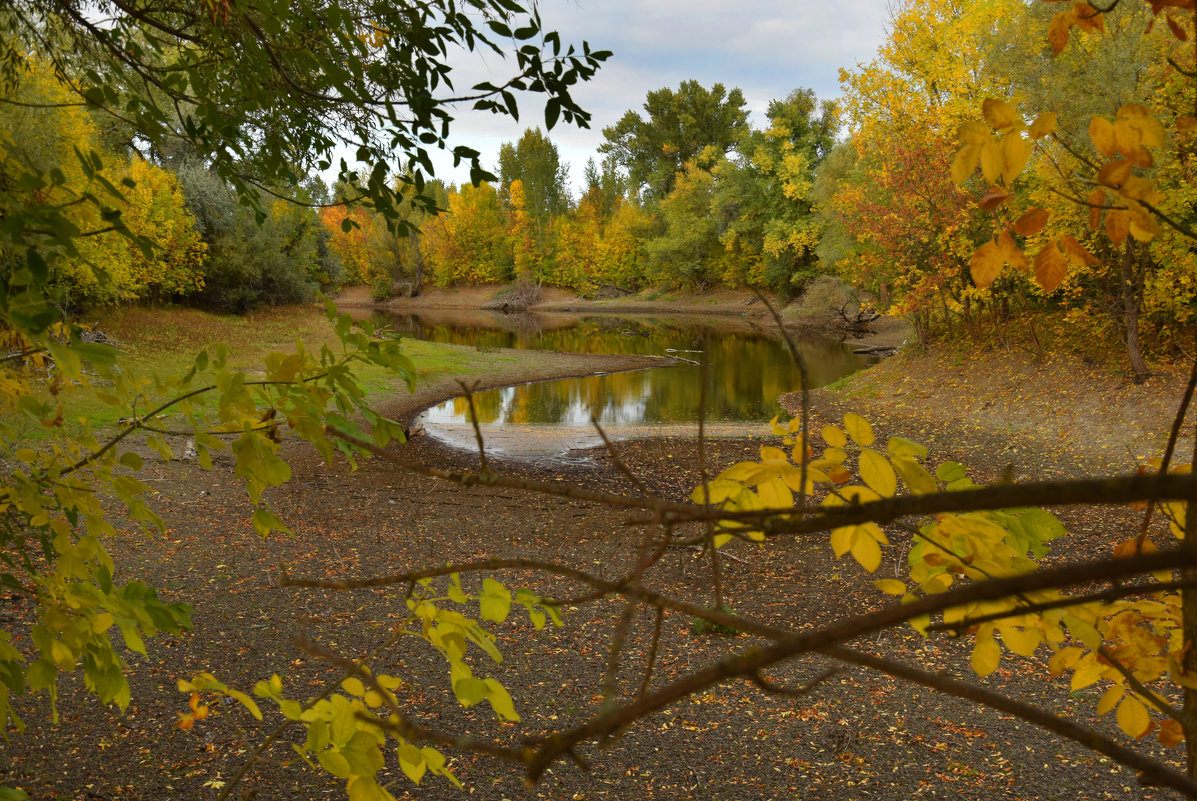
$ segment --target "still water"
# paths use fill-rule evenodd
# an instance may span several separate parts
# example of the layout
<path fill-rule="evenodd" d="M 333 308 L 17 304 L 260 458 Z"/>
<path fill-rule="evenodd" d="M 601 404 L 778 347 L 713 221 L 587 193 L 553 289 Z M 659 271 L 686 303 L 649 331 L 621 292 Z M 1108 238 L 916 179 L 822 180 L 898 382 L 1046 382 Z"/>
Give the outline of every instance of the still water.
<path fill-rule="evenodd" d="M 590 420 L 595 419 L 615 436 L 628 436 L 650 428 L 692 426 L 699 417 L 705 361 L 705 419 L 715 424 L 759 425 L 781 411 L 778 396 L 801 388 L 800 375 L 784 342 L 763 325 L 739 318 L 620 318 L 608 316 L 514 315 L 467 312 L 450 314 L 393 316 L 394 329 L 419 339 L 474 346 L 483 349 L 503 348 L 613 354 L 650 354 L 690 360 L 672 366 L 599 376 L 534 383 L 479 393 L 473 397 L 481 427 L 498 451 L 558 451 L 597 444 Z M 835 340 L 806 338 L 796 343 L 807 366 L 813 387 L 822 386 L 872 363 Z M 472 448 L 473 438 L 465 398 L 457 398 L 426 411 L 420 420 L 432 435 Z"/>

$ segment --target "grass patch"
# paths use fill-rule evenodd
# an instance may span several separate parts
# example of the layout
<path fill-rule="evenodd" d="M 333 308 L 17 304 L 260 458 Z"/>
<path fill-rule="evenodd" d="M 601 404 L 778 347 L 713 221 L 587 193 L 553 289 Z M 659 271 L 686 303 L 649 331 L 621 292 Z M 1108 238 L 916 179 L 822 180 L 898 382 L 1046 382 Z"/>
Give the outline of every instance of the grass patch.
<path fill-rule="evenodd" d="M 739 628 L 709 621 L 702 618 L 692 618 L 690 630 L 692 634 L 700 636 L 721 636 L 730 637 L 737 636 L 742 633 Z M 726 604 L 716 610 L 725 614 L 733 615 L 737 612 Z"/>
<path fill-rule="evenodd" d="M 153 308 L 133 307 L 110 310 L 85 319 L 119 343 L 124 363 L 149 381 L 155 376 L 180 375 L 192 367 L 197 353 L 224 342 L 228 350 L 228 364 L 252 376 L 261 372 L 265 357 L 272 352 L 293 351 L 298 340 L 310 353 L 326 346 L 339 354 L 342 346 L 322 308 L 311 305 L 272 308 L 242 316 L 217 314 L 189 308 Z M 511 356 L 482 353 L 458 346 L 403 339 L 403 352 L 415 363 L 420 383 L 443 376 L 482 372 L 495 363 L 513 361 Z M 52 400 L 47 393 L 46 400 L 62 404 L 66 433 L 78 433 L 84 418 L 92 429 L 113 429 L 121 418 L 149 410 L 104 404 L 92 391 L 66 387 Z M 408 391 L 401 378 L 380 367 L 354 363 L 353 370 L 371 403 Z M 23 438 L 36 441 L 55 435 L 55 430 L 31 423 L 24 427 Z"/>

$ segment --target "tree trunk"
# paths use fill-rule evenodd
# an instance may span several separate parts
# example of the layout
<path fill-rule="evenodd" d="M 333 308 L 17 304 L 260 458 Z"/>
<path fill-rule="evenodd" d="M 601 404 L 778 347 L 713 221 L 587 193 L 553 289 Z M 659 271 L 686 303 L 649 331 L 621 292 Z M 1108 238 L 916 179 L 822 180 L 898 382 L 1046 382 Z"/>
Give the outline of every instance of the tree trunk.
<path fill-rule="evenodd" d="M 1143 270 L 1139 261 L 1150 257 L 1145 253 L 1136 257 L 1133 241 L 1128 236 L 1121 264 L 1122 320 L 1127 351 L 1136 384 L 1141 384 L 1147 379 L 1149 372 L 1142 354 L 1139 336 L 1139 317 L 1141 309 L 1143 289 Z"/>

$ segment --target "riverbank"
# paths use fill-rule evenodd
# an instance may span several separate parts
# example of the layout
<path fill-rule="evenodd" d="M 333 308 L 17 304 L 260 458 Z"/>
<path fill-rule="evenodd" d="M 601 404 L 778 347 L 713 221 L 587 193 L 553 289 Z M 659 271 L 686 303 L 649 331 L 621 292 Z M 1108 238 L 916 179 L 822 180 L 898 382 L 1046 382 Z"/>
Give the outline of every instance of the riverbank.
<path fill-rule="evenodd" d="M 762 327 L 775 327 L 776 323 L 766 304 L 752 291 L 720 288 L 702 291 L 647 289 L 637 293 L 602 299 L 583 298 L 564 289 L 547 287 L 540 290 L 538 302 L 525 309 L 530 314 L 579 316 L 593 314 L 637 316 L 670 315 L 711 317 L 743 320 Z M 849 331 L 828 302 L 813 299 L 804 306 L 802 298 L 787 305 L 774 295 L 766 292 L 765 297 L 781 315 L 787 330 L 797 334 L 810 333 L 845 340 L 848 344 L 885 349 L 898 349 L 913 336 L 911 327 L 902 319 L 881 316 L 864 331 Z M 448 289 L 427 289 L 415 298 L 393 298 L 384 302 L 373 300 L 367 287 L 348 287 L 335 298 L 338 306 L 348 309 L 370 309 L 402 314 L 453 311 L 472 311 L 485 309 L 508 289 L 501 286 L 467 286 Z"/>
<path fill-rule="evenodd" d="M 62 683 L 60 724 L 39 726 L 7 743 L 0 782 L 25 787 L 36 801 L 77 797 L 129 801 L 213 798 L 280 717 L 268 708 L 264 724 L 220 704 L 189 732 L 174 726 L 188 702 L 174 681 L 206 668 L 241 690 L 276 672 L 293 698 L 313 695 L 339 678 L 335 669 L 295 647 L 298 635 L 355 659 L 371 652 L 403 617 L 406 586 L 345 592 L 278 587 L 279 566 L 298 576 L 352 578 L 488 557 L 549 560 L 611 578 L 627 571 L 642 533 L 626 524 L 627 512 L 589 501 L 564 500 L 511 488 L 460 487 L 369 459 L 353 470 L 341 460 L 327 465 L 301 443 L 284 442 L 293 480 L 265 496 L 294 533 L 259 539 L 227 453 L 207 473 L 191 462 L 149 462 L 144 474 L 167 526 L 157 538 L 121 531 L 110 542 L 123 581 L 138 579 L 160 588 L 163 599 L 195 603 L 196 629 L 186 637 L 150 639 L 147 657 L 130 657 L 133 704 L 127 716 L 94 704 L 71 675 Z M 603 748 L 581 747 L 588 771 L 569 763 L 554 764 L 537 787 L 526 788 L 517 766 L 449 751 L 451 767 L 479 799 L 621 801 L 767 800 L 800 797 L 813 801 L 930 799 L 1166 799 L 1102 756 L 985 709 L 850 666 L 804 695 L 768 694 L 749 682 L 728 681 L 652 714 Z M 503 665 L 473 659 L 477 675 L 498 678 L 512 695 L 522 721 L 497 725 L 486 705 L 463 711 L 450 693 L 444 661 L 413 638 L 372 663 L 406 680 L 399 692 L 404 709 L 420 724 L 512 745 L 578 724 L 601 708 L 603 679 L 623 602 L 601 601 L 567 606 L 563 627 L 536 632 L 521 614 L 494 628 Z M 1039 369 L 1033 364 L 1014 370 L 995 354 L 954 365 L 912 353 L 816 394 L 816 427 L 850 409 L 869 414 L 881 435 L 931 439 L 981 472 L 1003 471 L 1008 456 L 989 441 L 1002 414 L 1042 414 L 1021 395 L 1046 405 L 1048 396 L 1018 391 Z M 889 604 L 855 565 L 835 559 L 824 536 L 727 545 L 720 575 L 724 596 L 739 613 L 773 626 L 804 632 Z M 706 470 L 757 457 L 760 439 L 717 440 L 700 451 L 690 435 L 622 442 L 615 447 L 625 474 L 609 455 L 595 466 L 492 460 L 489 467 L 508 477 L 682 502 Z M 649 686 L 656 689 L 732 653 L 764 645 L 757 638 L 698 636 L 686 615 L 666 613 L 657 639 L 650 611 L 634 613 L 615 682 L 625 702 L 638 692 L 650 650 L 657 658 Z M 1007 658 L 984 685 L 1120 736 L 1093 715 L 1101 686 L 1070 693 L 1066 682 L 1046 681 L 1046 654 L 1027 660 Z M 392 413 L 413 412 L 461 379 L 508 383 L 582 364 L 573 354 L 487 353 L 486 371 L 427 380 L 412 397 L 402 391 L 389 402 Z M 298 763 L 284 742 L 238 790 L 287 801 L 344 798 L 344 783 Z M 966 640 L 923 639 L 909 629 L 894 629 L 857 646 L 972 682 Z M 674 548 L 642 581 L 653 590 L 701 605 L 710 604 L 710 563 L 697 552 Z M 1045 366 L 1041 389 L 1054 388 L 1062 412 L 1116 397 L 1150 431 L 1151 404 L 1134 404 L 1131 389 L 1086 373 L 1075 384 L 1062 363 L 1057 373 Z M 1095 553 L 1108 547 L 1127 514 L 1077 518 L 1066 550 Z M 411 460 L 458 470 L 477 469 L 478 454 L 447 449 L 425 436 L 394 448 Z M 403 777 L 391 754 L 382 776 L 397 797 L 458 801 L 462 792 L 429 775 L 417 792 Z M 816 655 L 771 668 L 767 679 L 800 688 L 830 666 Z M 518 569 L 495 577 L 559 597 L 578 597 L 581 587 Z M 1052 467 L 1073 444 L 1027 434 L 1015 443 Z M 897 575 L 902 556 L 897 533 L 883 572 Z M 1163 399 L 1176 380 L 1169 376 L 1147 390 Z M 25 719 L 43 721 L 49 710 L 24 704 Z M 1167 757 L 1150 741 L 1134 746 Z"/>

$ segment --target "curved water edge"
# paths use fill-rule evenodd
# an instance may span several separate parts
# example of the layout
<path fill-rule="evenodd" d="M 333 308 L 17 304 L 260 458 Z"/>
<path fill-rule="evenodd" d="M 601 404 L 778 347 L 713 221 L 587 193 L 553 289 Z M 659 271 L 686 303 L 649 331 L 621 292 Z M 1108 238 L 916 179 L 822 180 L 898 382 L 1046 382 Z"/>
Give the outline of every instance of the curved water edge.
<path fill-rule="evenodd" d="M 591 421 L 597 421 L 611 439 L 694 435 L 701 409 L 709 436 L 744 436 L 764 433 L 761 426 L 781 410 L 778 396 L 801 387 L 801 379 L 784 340 L 769 327 L 751 319 L 688 315 L 637 317 L 601 315 L 531 314 L 507 315 L 483 311 L 437 311 L 433 313 L 385 316 L 396 331 L 424 340 L 471 346 L 484 350 L 503 348 L 625 355 L 647 355 L 674 358 L 673 365 L 586 377 L 533 382 L 475 394 L 473 401 L 489 454 L 536 460 L 559 460 L 603 444 Z M 833 340 L 806 336 L 795 343 L 806 365 L 812 388 L 819 387 L 876 362 L 877 358 L 855 354 L 852 347 Z M 426 433 L 454 447 L 472 450 L 478 446 L 465 397 L 458 397 L 427 409 L 417 420 Z"/>

